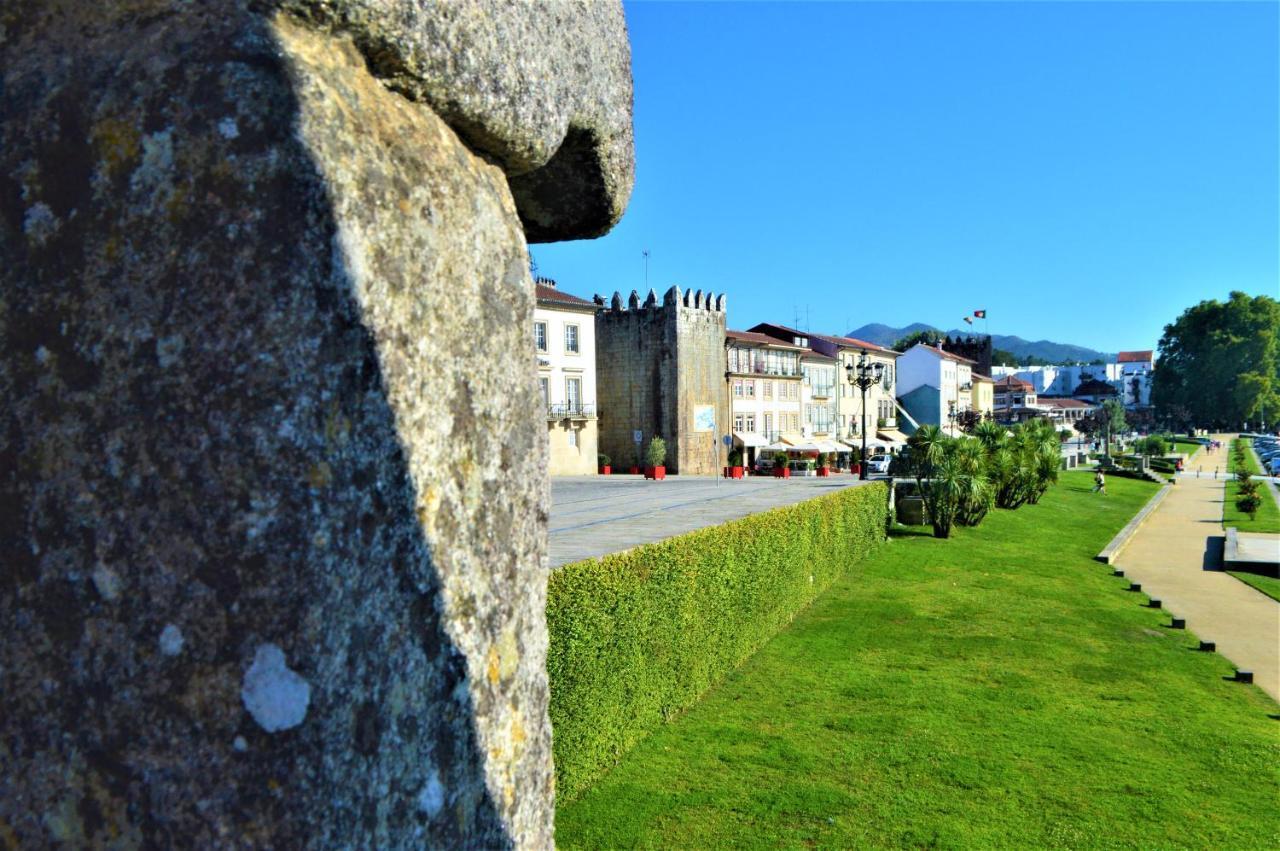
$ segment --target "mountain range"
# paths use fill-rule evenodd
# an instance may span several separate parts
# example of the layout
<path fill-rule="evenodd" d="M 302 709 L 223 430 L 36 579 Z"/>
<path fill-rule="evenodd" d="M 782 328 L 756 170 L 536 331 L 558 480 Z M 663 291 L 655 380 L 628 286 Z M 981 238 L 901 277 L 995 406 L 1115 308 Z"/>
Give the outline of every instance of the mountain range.
<path fill-rule="evenodd" d="M 1089 362 L 1099 359 L 1108 360 L 1112 358 L 1113 353 L 1102 352 L 1081 346 L 1044 340 L 1032 341 L 1013 335 L 992 335 L 993 348 L 1009 352 L 1021 362 L 1032 356 L 1051 363 L 1062 363 Z M 848 336 L 885 346 L 889 346 L 906 335 L 920 331 L 937 330 L 949 336 L 967 336 L 979 333 L 976 329 L 943 331 L 931 325 L 917 322 L 897 329 L 880 323 L 870 323 L 848 332 Z"/>

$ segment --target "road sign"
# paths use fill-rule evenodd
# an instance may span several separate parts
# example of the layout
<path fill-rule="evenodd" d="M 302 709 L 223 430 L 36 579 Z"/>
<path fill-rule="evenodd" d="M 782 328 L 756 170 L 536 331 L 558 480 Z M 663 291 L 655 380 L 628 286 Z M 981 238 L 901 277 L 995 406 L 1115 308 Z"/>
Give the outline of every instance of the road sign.
<path fill-rule="evenodd" d="M 643 434 L 641 430 L 633 430 L 633 440 L 636 445 L 642 443 L 643 438 Z"/>
<path fill-rule="evenodd" d="M 731 446 L 733 439 L 731 435 L 724 435 L 723 439 L 723 443 L 727 446 Z"/>

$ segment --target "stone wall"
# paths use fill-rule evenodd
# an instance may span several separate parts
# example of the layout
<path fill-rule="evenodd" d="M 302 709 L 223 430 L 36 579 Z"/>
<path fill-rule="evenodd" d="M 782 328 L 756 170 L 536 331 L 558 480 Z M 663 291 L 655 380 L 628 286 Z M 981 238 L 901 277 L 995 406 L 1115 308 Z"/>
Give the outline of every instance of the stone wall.
<path fill-rule="evenodd" d="M 631 184 L 630 75 L 621 6 L 384 0 L 183 3 L 178 0 L 48 0 L 0 8 L 0 553 L 0 837 L 20 847 L 125 845 L 215 847 L 551 847 L 553 804 L 545 666 L 546 443 L 532 358 L 524 359 L 534 301 L 525 240 L 573 237 L 607 231 L 624 208 Z"/>
<path fill-rule="evenodd" d="M 634 290 L 625 304 L 617 292 L 607 307 L 602 306 L 596 316 L 597 376 L 600 451 L 609 455 L 617 467 L 624 470 L 638 457 L 633 432 L 642 432 L 641 451 L 655 434 L 666 439 L 668 472 L 692 475 L 718 474 L 725 451 L 712 443 L 729 430 L 728 386 L 725 377 L 725 297 L 671 287 L 660 304 L 652 289 L 643 303 Z M 713 432 L 694 433 L 695 407 L 714 406 L 716 427 Z"/>

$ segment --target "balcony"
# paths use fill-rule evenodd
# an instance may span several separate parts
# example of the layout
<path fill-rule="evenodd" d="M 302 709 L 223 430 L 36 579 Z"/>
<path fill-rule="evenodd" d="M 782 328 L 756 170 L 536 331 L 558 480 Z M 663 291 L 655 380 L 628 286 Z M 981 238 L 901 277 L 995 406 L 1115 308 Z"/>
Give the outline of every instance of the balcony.
<path fill-rule="evenodd" d="M 812 398 L 832 398 L 835 394 L 835 389 L 834 385 L 814 385 L 811 389 L 811 394 Z"/>
<path fill-rule="evenodd" d="M 592 404 L 572 403 L 547 404 L 547 420 L 579 419 L 581 420 L 592 419 L 596 418 L 596 406 Z"/>
<path fill-rule="evenodd" d="M 778 367 L 770 367 L 765 364 L 739 364 L 729 367 L 729 372 L 736 375 L 755 375 L 785 377 L 802 377 L 802 372 L 798 366 L 790 369 Z"/>

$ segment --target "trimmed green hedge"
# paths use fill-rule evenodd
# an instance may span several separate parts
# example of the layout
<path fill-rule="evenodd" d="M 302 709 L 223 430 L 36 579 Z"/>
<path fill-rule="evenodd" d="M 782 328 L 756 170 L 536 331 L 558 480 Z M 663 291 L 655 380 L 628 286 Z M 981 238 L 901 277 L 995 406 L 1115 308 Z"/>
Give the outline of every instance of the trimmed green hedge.
<path fill-rule="evenodd" d="M 695 702 L 708 688 L 747 659 L 837 577 L 883 542 L 888 522 L 887 486 L 876 482 L 605 557 L 577 562 L 557 569 L 550 575 L 548 595 L 550 705 L 558 796 L 571 801 L 650 731 Z"/>

